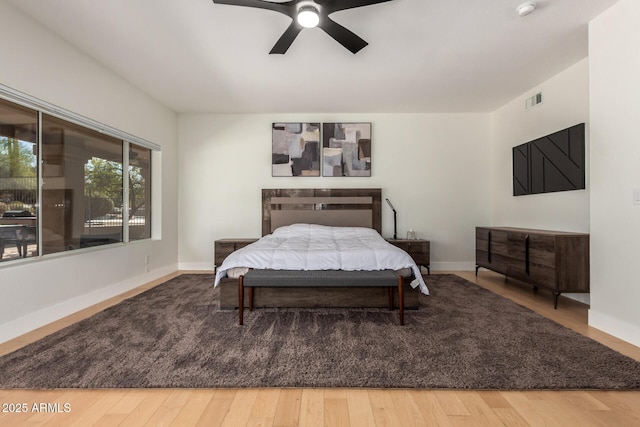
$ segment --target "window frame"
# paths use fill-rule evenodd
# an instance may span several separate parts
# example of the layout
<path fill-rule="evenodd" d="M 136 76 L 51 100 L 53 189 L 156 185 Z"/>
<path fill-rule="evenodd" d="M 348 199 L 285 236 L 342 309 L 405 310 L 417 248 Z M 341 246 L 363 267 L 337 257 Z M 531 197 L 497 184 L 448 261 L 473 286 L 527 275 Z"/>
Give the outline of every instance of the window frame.
<path fill-rule="evenodd" d="M 0 268 L 7 265 L 15 265 L 16 261 L 28 262 L 30 260 L 82 253 L 102 248 L 154 240 L 152 225 L 157 214 L 154 214 L 152 197 L 153 179 L 152 166 L 153 160 L 161 150 L 161 146 L 113 127 L 23 93 L 0 83 L 0 99 L 14 104 L 18 107 L 24 107 L 33 110 L 37 113 L 37 155 L 36 160 L 38 164 L 37 171 L 37 199 L 36 203 L 37 227 L 37 254 L 31 257 L 12 259 L 0 262 Z M 147 188 L 149 192 L 149 206 L 144 207 L 150 211 L 148 218 L 151 222 L 149 226 L 149 236 L 141 239 L 130 240 L 130 226 L 128 221 L 122 220 L 122 242 L 64 251 L 55 252 L 47 254 L 43 253 L 42 227 L 43 221 L 42 215 L 43 177 L 42 157 L 43 149 L 43 118 L 45 114 L 50 116 L 107 136 L 118 139 L 122 145 L 123 155 L 123 162 L 122 166 L 123 174 L 122 180 L 123 201 L 122 206 L 123 212 L 128 212 L 129 206 L 129 188 L 130 148 L 134 146 L 150 150 L 149 155 L 149 180 Z"/>

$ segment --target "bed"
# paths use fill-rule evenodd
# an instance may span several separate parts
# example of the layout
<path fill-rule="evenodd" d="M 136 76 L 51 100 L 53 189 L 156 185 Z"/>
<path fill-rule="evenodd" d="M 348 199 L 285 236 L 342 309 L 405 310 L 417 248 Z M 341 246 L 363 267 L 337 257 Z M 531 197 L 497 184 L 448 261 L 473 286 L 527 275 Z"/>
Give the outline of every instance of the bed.
<path fill-rule="evenodd" d="M 419 293 L 429 294 L 419 268 L 407 253 L 385 241 L 381 236 L 381 189 L 263 189 L 262 194 L 262 239 L 231 254 L 216 271 L 215 286 L 220 286 L 220 309 L 234 309 L 238 307 L 238 295 L 237 278 L 249 269 L 304 270 L 316 271 L 337 270 L 349 271 L 389 269 L 396 270 L 405 277 L 405 308 L 417 310 Z M 254 307 L 384 307 L 388 305 L 388 293 L 382 288 L 317 288 L 300 286 L 286 289 L 263 288 L 255 289 Z M 360 246 L 366 248 L 363 253 Z"/>

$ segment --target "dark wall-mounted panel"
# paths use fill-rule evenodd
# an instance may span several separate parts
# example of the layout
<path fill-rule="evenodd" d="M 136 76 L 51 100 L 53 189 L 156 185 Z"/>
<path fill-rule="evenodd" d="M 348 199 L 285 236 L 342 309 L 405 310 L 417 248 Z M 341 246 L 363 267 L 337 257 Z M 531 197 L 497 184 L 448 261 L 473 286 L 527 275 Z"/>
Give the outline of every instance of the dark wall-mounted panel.
<path fill-rule="evenodd" d="M 520 195 L 529 194 L 529 165 L 528 167 L 530 146 L 528 143 L 513 147 L 513 195 Z"/>
<path fill-rule="evenodd" d="M 521 195 L 585 189 L 585 124 L 582 123 L 521 145 L 513 147 L 513 196 Z"/>

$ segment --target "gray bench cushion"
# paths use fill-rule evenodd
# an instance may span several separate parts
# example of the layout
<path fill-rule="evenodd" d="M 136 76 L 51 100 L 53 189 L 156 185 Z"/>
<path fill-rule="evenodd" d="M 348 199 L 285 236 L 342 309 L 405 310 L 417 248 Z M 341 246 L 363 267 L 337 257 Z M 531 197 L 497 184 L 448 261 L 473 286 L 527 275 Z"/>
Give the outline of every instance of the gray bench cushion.
<path fill-rule="evenodd" d="M 244 275 L 243 285 L 246 287 L 384 287 L 397 286 L 398 282 L 398 274 L 392 270 L 366 271 L 322 270 L 323 271 L 311 270 L 251 270 Z"/>

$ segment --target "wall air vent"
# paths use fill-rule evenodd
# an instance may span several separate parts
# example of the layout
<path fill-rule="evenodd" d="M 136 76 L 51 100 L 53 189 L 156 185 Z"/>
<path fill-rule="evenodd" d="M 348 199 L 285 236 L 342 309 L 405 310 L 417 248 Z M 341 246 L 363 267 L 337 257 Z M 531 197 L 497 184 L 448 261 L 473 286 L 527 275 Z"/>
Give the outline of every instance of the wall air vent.
<path fill-rule="evenodd" d="M 540 92 L 531 97 L 527 98 L 525 104 L 525 109 L 528 110 L 532 108 L 541 103 L 542 103 L 542 93 Z"/>

